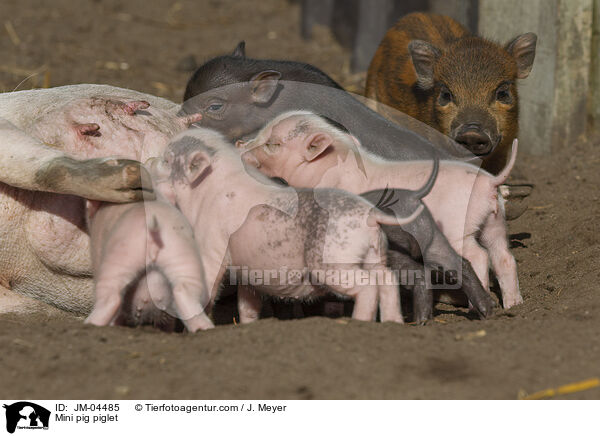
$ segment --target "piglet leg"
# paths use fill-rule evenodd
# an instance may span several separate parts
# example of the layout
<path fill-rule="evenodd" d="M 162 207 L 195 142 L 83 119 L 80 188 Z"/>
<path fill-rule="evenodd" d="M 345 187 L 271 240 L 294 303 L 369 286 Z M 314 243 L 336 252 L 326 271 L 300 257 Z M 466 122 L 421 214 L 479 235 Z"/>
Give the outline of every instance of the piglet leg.
<path fill-rule="evenodd" d="M 463 242 L 463 257 L 468 260 L 472 266 L 484 289 L 489 291 L 489 259 L 488 252 L 472 237 L 465 238 Z"/>
<path fill-rule="evenodd" d="M 373 279 L 383 282 L 379 283 L 369 283 L 369 286 L 375 286 L 378 294 L 380 316 L 381 322 L 390 322 L 404 323 L 401 311 L 399 290 L 397 285 L 392 282 L 386 282 L 386 280 L 391 280 L 393 276 L 391 272 L 385 265 L 385 254 L 383 260 L 381 254 L 387 252 L 387 245 L 384 238 L 379 244 L 378 249 L 372 248 L 368 251 L 363 262 L 363 268 L 368 271 L 375 274 L 369 274 L 369 280 Z"/>
<path fill-rule="evenodd" d="M 488 218 L 482 232 L 481 239 L 482 244 L 487 248 L 493 269 L 496 275 L 502 292 L 503 307 L 506 309 L 523 302 L 519 287 L 516 261 L 510 252 L 508 247 L 505 222 L 501 214 L 492 214 Z"/>
<path fill-rule="evenodd" d="M 352 318 L 363 321 L 375 321 L 378 299 L 378 292 L 376 286 L 363 286 L 359 289 L 355 288 L 346 294 L 354 297 L 355 303 L 353 311 Z"/>
<path fill-rule="evenodd" d="M 201 301 L 202 292 L 201 291 L 202 287 L 198 288 L 198 283 L 193 283 L 187 280 L 176 280 L 173 286 L 173 295 L 178 315 L 186 327 L 188 331 L 193 332 L 214 328 L 214 325 L 205 312 L 205 306 Z"/>
<path fill-rule="evenodd" d="M 339 294 L 346 295 L 354 299 L 355 304 L 351 318 L 363 321 L 375 321 L 379 294 L 377 286 L 369 284 L 357 285 L 350 287 L 345 286 L 340 283 L 333 283 L 328 285 L 330 289 Z M 326 264 L 313 268 L 321 270 L 332 270 L 343 271 L 347 271 L 354 274 L 354 277 L 364 276 L 365 272 L 368 277 L 368 271 L 358 268 L 354 265 Z"/>
<path fill-rule="evenodd" d="M 164 274 L 172 285 L 173 300 L 177 314 L 187 328 L 191 332 L 213 328 L 214 325 L 207 315 L 205 309 L 209 304 L 209 295 L 201 269 L 199 268 L 200 262 L 190 262 L 199 258 L 191 251 L 191 247 L 179 243 L 176 248 L 176 253 L 172 253 L 167 250 L 159 254 L 158 264 Z"/>
<path fill-rule="evenodd" d="M 248 286 L 242 285 L 238 285 L 238 308 L 240 323 L 244 324 L 256 321 L 259 317 L 261 311 L 262 303 L 261 297 L 252 289 Z"/>
<path fill-rule="evenodd" d="M 427 288 L 424 278 L 424 270 L 423 266 L 404 253 L 388 249 L 388 264 L 395 270 L 400 272 L 407 271 L 407 279 L 416 279 L 414 283 L 407 283 L 406 287 L 412 291 L 413 301 L 413 321 L 420 325 L 425 324 L 427 320 L 433 318 L 433 292 Z M 417 271 L 421 274 L 421 278 L 413 276 Z"/>
<path fill-rule="evenodd" d="M 94 307 L 90 315 L 86 318 L 85 323 L 93 324 L 99 326 L 105 326 L 113 323 L 121 307 L 123 299 L 123 294 L 127 286 L 134 280 L 136 269 L 128 268 L 124 265 L 120 265 L 116 263 L 109 264 L 105 263 L 101 269 L 97 274 L 95 290 L 95 300 Z"/>
<path fill-rule="evenodd" d="M 377 286 L 379 295 L 379 306 L 381 322 L 394 322 L 402 324 L 404 323 L 403 317 L 401 312 L 399 287 L 392 283 L 382 283 Z M 391 272 L 382 266 L 375 268 L 383 271 L 383 279 L 386 280 L 389 276 L 391 279 Z"/>
<path fill-rule="evenodd" d="M 481 318 L 484 318 L 492 315 L 496 305 L 493 299 L 483 286 L 476 272 L 469 261 L 461 257 L 455 252 L 442 234 L 436 229 L 433 233 L 431 241 L 428 248 L 425 253 L 425 262 L 427 266 L 436 265 L 441 265 L 447 270 L 452 270 L 457 271 L 461 280 L 461 289 L 467 297 L 470 305 Z M 479 263 L 480 269 L 480 274 L 487 278 L 487 255 L 483 249 L 473 240 L 468 244 L 474 244 L 473 249 L 470 253 L 472 256 L 479 252 L 480 259 Z M 455 290 L 448 290 L 448 292 L 458 292 L 459 288 Z M 426 273 L 430 274 L 430 268 Z"/>

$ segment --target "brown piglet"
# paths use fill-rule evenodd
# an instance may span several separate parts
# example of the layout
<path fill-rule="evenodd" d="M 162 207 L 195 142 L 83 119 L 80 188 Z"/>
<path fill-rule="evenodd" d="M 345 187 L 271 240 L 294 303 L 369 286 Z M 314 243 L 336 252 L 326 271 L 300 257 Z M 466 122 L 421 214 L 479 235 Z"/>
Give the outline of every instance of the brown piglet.
<path fill-rule="evenodd" d="M 373 104 L 380 113 L 393 118 L 393 112 L 388 107 L 401 111 L 437 129 L 483 159 L 483 168 L 495 175 L 505 166 L 510 153 L 512 143 L 518 132 L 518 114 L 519 108 L 516 80 L 526 78 L 531 71 L 535 55 L 537 36 L 530 32 L 516 37 L 504 46 L 472 34 L 460 24 L 449 17 L 423 13 L 414 13 L 401 18 L 385 35 L 369 67 L 365 96 L 378 102 Z"/>

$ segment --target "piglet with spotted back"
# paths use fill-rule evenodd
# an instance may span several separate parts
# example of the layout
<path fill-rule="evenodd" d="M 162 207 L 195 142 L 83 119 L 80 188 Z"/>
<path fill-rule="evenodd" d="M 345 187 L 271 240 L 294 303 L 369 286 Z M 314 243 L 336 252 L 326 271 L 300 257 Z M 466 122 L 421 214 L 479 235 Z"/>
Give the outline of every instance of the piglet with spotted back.
<path fill-rule="evenodd" d="M 371 280 L 371 270 L 392 277 L 386 266 L 386 239 L 378 224 L 405 224 L 416 218 L 423 208 L 419 208 L 408 217 L 397 219 L 377 210 L 369 203 L 351 194 L 333 189 L 295 189 L 281 186 L 252 170 L 246 171 L 239 155 L 220 133 L 198 127 L 174 137 L 163 159 L 154 160 L 150 169 L 159 186 L 166 185 L 180 209 L 193 226 L 208 283 L 212 289 L 211 300 L 215 298 L 221 280 L 227 267 L 246 268 L 255 275 L 260 274 L 260 280 L 238 283 L 238 304 L 241 322 L 249 322 L 258 318 L 261 304 L 260 292 L 289 299 L 311 299 L 328 291 L 355 299 L 353 318 L 372 322 L 376 317 L 378 302 L 382 321 L 402 322 L 398 288 L 392 281 Z M 345 274 L 352 277 L 367 277 L 366 282 L 346 284 L 338 278 Z M 317 280 L 325 275 L 331 280 Z"/>

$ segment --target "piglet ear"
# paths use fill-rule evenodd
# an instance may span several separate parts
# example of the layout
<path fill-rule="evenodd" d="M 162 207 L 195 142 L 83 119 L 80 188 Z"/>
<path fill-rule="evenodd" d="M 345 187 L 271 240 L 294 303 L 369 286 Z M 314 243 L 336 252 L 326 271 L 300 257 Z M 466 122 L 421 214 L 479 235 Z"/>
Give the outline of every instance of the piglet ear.
<path fill-rule="evenodd" d="M 410 53 L 417 77 L 417 82 L 420 88 L 427 90 L 432 88 L 434 84 L 434 64 L 442 53 L 435 46 L 425 41 L 419 40 L 413 40 L 407 45 Z"/>
<path fill-rule="evenodd" d="M 332 145 L 334 141 L 330 135 L 326 133 L 319 132 L 311 135 L 308 137 L 306 142 L 305 159 L 307 161 L 311 161 L 315 159 L 328 149 Z"/>
<path fill-rule="evenodd" d="M 250 82 L 251 95 L 254 102 L 259 103 L 266 103 L 270 101 L 277 88 L 279 79 L 281 78 L 281 73 L 274 70 L 265 70 L 253 76 Z"/>
<path fill-rule="evenodd" d="M 202 151 L 193 151 L 187 158 L 184 167 L 184 171 L 187 182 L 191 184 L 195 182 L 204 172 L 211 164 L 210 158 L 206 152 Z"/>
<path fill-rule="evenodd" d="M 506 49 L 514 58 L 517 64 L 517 78 L 522 79 L 527 78 L 531 71 L 535 57 L 537 39 L 537 35 L 534 33 L 527 33 L 518 36 L 506 45 Z"/>
<path fill-rule="evenodd" d="M 240 41 L 232 53 L 231 56 L 235 57 L 244 58 L 246 57 L 245 50 L 245 41 Z"/>

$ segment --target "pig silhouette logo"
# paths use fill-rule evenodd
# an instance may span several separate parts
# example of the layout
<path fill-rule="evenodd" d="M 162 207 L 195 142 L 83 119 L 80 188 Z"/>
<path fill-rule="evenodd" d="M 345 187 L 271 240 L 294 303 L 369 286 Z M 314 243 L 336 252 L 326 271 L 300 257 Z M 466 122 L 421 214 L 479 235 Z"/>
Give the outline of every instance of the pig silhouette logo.
<path fill-rule="evenodd" d="M 9 433 L 14 433 L 17 428 L 22 429 L 48 429 L 50 416 L 51 412 L 43 407 L 31 402 L 22 401 L 7 405 L 2 405 L 6 410 L 6 428 Z"/>

